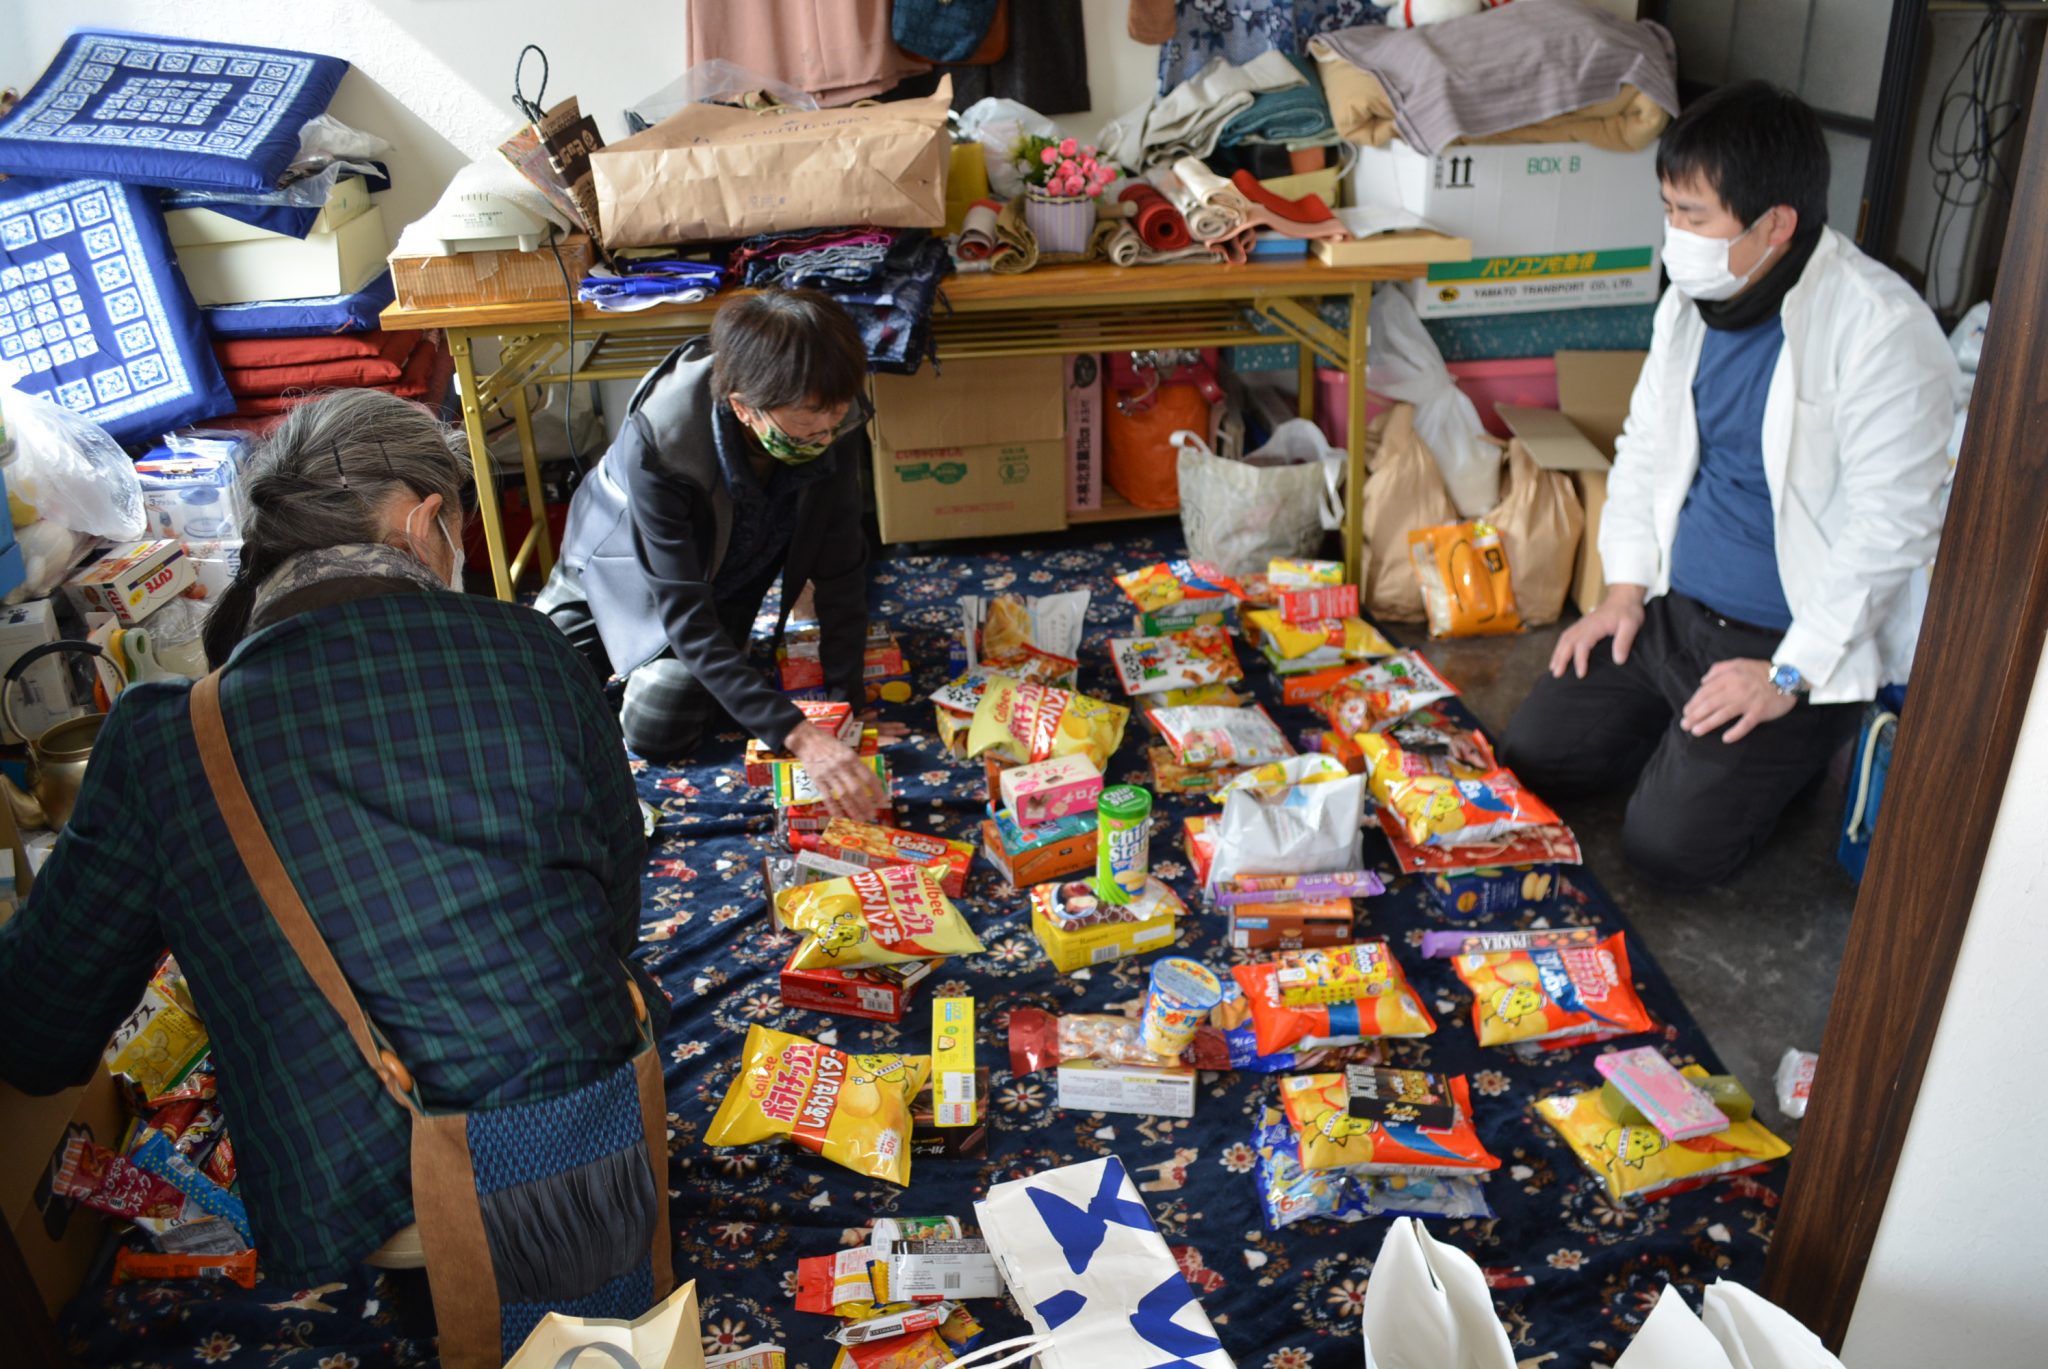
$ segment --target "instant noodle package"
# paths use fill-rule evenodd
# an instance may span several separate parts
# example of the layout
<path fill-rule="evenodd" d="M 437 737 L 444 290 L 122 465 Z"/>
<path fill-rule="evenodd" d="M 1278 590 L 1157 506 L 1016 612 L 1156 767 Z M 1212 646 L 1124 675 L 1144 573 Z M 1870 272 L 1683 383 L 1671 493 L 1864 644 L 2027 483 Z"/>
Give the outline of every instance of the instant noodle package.
<path fill-rule="evenodd" d="M 1431 704 L 1456 696 L 1459 691 L 1419 654 L 1407 650 L 1340 680 L 1322 699 L 1319 706 L 1333 729 L 1346 736 L 1376 731 Z"/>
<path fill-rule="evenodd" d="M 1066 755 L 1085 755 L 1102 771 L 1120 744 L 1130 709 L 1089 696 L 992 674 L 976 706 L 967 741 L 967 756 L 992 752 L 1019 765 Z"/>
<path fill-rule="evenodd" d="M 1616 932 L 1595 946 L 1564 949 L 1534 949 L 1454 956 L 1454 971 L 1474 996 L 1473 1021 L 1480 1046 L 1504 1046 L 1522 1042 L 1573 1045 L 1651 1031 L 1655 1026 L 1634 989 L 1624 935 Z"/>
<path fill-rule="evenodd" d="M 910 1169 L 910 1105 L 929 1075 L 930 1058 L 898 1055 L 850 1055 L 807 1039 L 754 1025 L 743 1046 L 740 1068 L 703 1139 L 710 1146 L 746 1145 L 784 1135 L 802 1147 L 865 1176 L 907 1187 Z"/>
<path fill-rule="evenodd" d="M 835 968 L 858 964 L 884 964 L 982 952 L 983 946 L 929 870 L 918 866 L 893 866 L 785 890 L 776 899 L 777 916 L 784 926 L 810 935 L 790 964 L 794 969 Z"/>
<path fill-rule="evenodd" d="M 1243 669 L 1237 658 L 1228 632 L 1219 626 L 1201 626 L 1162 635 L 1110 639 L 1110 659 L 1125 693 L 1136 696 L 1230 684 L 1243 679 Z"/>
<path fill-rule="evenodd" d="M 1436 1022 L 1410 985 L 1385 941 L 1358 943 L 1352 963 L 1365 965 L 1357 996 L 1348 1000 L 1291 1006 L 1284 1002 L 1280 973 L 1283 966 L 1279 960 L 1236 966 L 1231 971 L 1251 1014 L 1258 1052 L 1269 1056 L 1295 1047 L 1310 1048 L 1380 1037 L 1422 1037 L 1435 1032 Z"/>
<path fill-rule="evenodd" d="M 1599 1087 L 1576 1094 L 1544 1098 L 1537 1103 L 1538 1114 L 1563 1138 L 1584 1166 L 1605 1183 L 1608 1193 L 1616 1201 L 1650 1200 L 1695 1187 L 1719 1176 L 1756 1169 L 1789 1153 L 1790 1147 L 1753 1118 L 1732 1122 L 1726 1130 L 1682 1141 L 1670 1141 L 1653 1126 L 1620 1124 L 1603 1106 Z M 1681 1072 L 1695 1083 L 1705 1079 L 1708 1071 L 1694 1064 Z"/>
<path fill-rule="evenodd" d="M 1491 1171 L 1501 1163 L 1483 1146 L 1472 1121 L 1468 1082 L 1462 1075 L 1446 1079 L 1419 1071 L 1354 1067 L 1343 1072 L 1291 1076 L 1280 1081 L 1281 1104 L 1296 1135 L 1301 1166 L 1308 1171 L 1343 1169 L 1359 1173 L 1447 1174 Z"/>

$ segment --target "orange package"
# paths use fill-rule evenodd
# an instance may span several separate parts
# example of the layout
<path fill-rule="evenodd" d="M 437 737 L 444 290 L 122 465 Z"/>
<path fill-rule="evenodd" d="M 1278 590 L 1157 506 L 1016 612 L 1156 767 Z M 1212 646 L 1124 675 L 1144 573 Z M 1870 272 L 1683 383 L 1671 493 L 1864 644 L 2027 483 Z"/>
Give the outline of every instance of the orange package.
<path fill-rule="evenodd" d="M 1521 631 L 1522 623 L 1515 602 L 1506 552 L 1498 530 L 1485 521 L 1472 521 L 1413 530 L 1408 535 L 1411 562 L 1420 583 L 1432 638 L 1461 637 L 1505 634 Z"/>
<path fill-rule="evenodd" d="M 1527 1041 L 1569 1046 L 1651 1031 L 1655 1026 L 1635 990 L 1623 933 L 1614 933 L 1592 948 L 1540 949 L 1455 956 L 1453 969 L 1474 995 L 1473 1019 L 1479 1044 L 1487 1047 Z"/>
<path fill-rule="evenodd" d="M 1442 1078 L 1419 1071 L 1354 1067 L 1346 1072 L 1292 1076 L 1280 1081 L 1281 1101 L 1297 1139 L 1303 1170 L 1344 1169 L 1353 1173 L 1452 1174 L 1481 1172 L 1499 1168 L 1500 1161 L 1486 1149 L 1473 1124 L 1468 1082 L 1464 1075 Z"/>
<path fill-rule="evenodd" d="M 1428 1036 L 1436 1030 L 1435 1021 L 1409 983 L 1385 941 L 1371 941 L 1352 948 L 1371 962 L 1369 990 L 1353 1000 L 1290 1006 L 1284 1002 L 1280 973 L 1282 966 L 1278 960 L 1233 967 L 1231 973 L 1249 1007 L 1258 1054 L 1273 1055 L 1293 1048 L 1350 1043 L 1367 1038 Z"/>

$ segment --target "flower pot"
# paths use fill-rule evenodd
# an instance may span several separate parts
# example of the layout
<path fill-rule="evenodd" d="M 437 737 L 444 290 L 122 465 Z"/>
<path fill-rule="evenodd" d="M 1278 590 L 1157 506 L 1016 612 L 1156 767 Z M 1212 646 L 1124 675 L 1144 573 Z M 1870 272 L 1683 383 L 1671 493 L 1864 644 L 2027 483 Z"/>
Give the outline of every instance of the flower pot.
<path fill-rule="evenodd" d="M 1024 209 L 1025 220 L 1037 238 L 1041 253 L 1084 254 L 1089 248 L 1097 218 L 1095 198 L 1087 196 L 1054 196 L 1046 194 L 1041 187 L 1027 187 Z"/>

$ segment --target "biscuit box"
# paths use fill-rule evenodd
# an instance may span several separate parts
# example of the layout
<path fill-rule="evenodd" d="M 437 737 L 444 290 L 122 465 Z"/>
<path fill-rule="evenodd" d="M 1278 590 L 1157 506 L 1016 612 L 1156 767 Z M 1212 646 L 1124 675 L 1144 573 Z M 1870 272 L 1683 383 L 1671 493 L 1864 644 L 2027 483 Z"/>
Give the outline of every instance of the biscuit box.
<path fill-rule="evenodd" d="M 1088 881 L 1038 885 L 1031 890 L 1033 931 L 1055 968 L 1064 973 L 1164 948 L 1174 942 L 1177 918 L 1187 911 L 1178 896 L 1159 879 L 1150 878 L 1144 891 L 1127 905 L 1101 904 Z"/>
<path fill-rule="evenodd" d="M 1103 786 L 1101 772 L 1087 756 L 1069 755 L 1004 770 L 998 778 L 1001 801 L 1022 827 L 1031 827 L 1076 813 L 1093 813 Z"/>
<path fill-rule="evenodd" d="M 872 869 L 895 865 L 916 866 L 930 871 L 950 898 L 963 898 L 974 851 L 972 844 L 891 826 L 833 819 L 822 832 L 800 838 L 801 849 L 814 851 L 839 861 Z"/>
<path fill-rule="evenodd" d="M 775 825 L 776 836 L 790 852 L 801 850 L 804 838 L 821 834 L 834 819 L 827 805 L 821 801 L 782 806 L 776 810 Z M 879 806 L 868 816 L 876 824 L 887 825 L 894 821 L 893 803 Z"/>
<path fill-rule="evenodd" d="M 1183 848 L 1196 878 L 1197 887 L 1206 891 L 1214 856 L 1214 833 L 1210 830 L 1214 819 L 1206 815 L 1197 815 L 1183 819 Z"/>
<path fill-rule="evenodd" d="M 916 987 L 929 979 L 945 959 L 908 961 L 897 964 L 798 969 L 793 964 L 802 949 L 800 944 L 780 973 L 780 994 L 785 1007 L 891 1022 L 901 1022 Z"/>
<path fill-rule="evenodd" d="M 851 705 L 842 701 L 820 701 L 798 700 L 797 705 L 809 723 L 831 733 L 844 743 L 852 746 L 857 735 L 859 739 L 858 751 L 864 756 L 877 754 L 879 747 L 879 731 L 865 726 L 855 714 Z M 773 781 L 775 763 L 796 764 L 795 756 L 779 750 L 756 738 L 748 738 L 743 763 L 746 782 L 750 787 L 768 787 Z"/>
<path fill-rule="evenodd" d="M 1547 910 L 1554 905 L 1559 889 L 1558 867 L 1554 862 L 1483 868 L 1437 874 L 1430 877 L 1427 886 L 1438 909 L 1448 916 L 1460 918 L 1482 918 L 1518 914 L 1527 909 Z"/>
<path fill-rule="evenodd" d="M 1122 1113 L 1154 1117 L 1193 1118 L 1197 1075 L 1194 1068 L 1143 1068 L 1112 1065 L 1094 1060 L 1077 1060 L 1060 1063 L 1056 1072 L 1057 1105 L 1064 1110 L 1095 1113 Z"/>
<path fill-rule="evenodd" d="M 983 854 L 1015 890 L 1093 871 L 1097 863 L 1099 824 L 1094 813 L 1077 813 L 1026 830 L 1006 811 L 995 811 L 982 825 Z"/>
<path fill-rule="evenodd" d="M 1229 942 L 1233 948 L 1248 950 L 1291 950 L 1345 945 L 1352 940 L 1355 910 L 1349 899 L 1294 903 L 1243 904 L 1229 912 Z"/>
<path fill-rule="evenodd" d="M 196 571 L 182 544 L 174 539 L 123 544 L 112 547 L 102 558 L 76 573 L 67 583 L 67 590 L 81 611 L 110 613 L 122 627 L 137 627 L 161 606 L 182 594 L 196 582 Z"/>
<path fill-rule="evenodd" d="M 769 760 L 769 786 L 775 806 L 781 808 L 823 803 L 824 796 L 817 788 L 806 769 L 797 760 Z M 890 783 L 888 762 L 877 753 L 867 752 L 864 740 L 860 759 L 882 782 L 886 790 Z"/>

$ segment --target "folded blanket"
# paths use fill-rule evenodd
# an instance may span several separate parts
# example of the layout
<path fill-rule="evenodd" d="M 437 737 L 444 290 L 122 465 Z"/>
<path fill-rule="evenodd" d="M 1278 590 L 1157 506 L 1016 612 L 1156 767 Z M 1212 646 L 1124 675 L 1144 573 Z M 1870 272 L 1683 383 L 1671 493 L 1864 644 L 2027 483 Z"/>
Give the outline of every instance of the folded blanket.
<path fill-rule="evenodd" d="M 253 366 L 232 366 L 224 364 L 223 369 L 230 391 L 237 396 L 278 395 L 294 389 L 349 388 L 392 383 L 403 377 L 405 363 L 421 343 L 424 334 L 414 329 L 356 335 L 380 343 L 377 351 L 294 363 Z M 232 345 L 246 351 L 262 347 L 263 343 L 216 344 L 217 353 Z M 329 339 L 309 339 L 304 341 L 325 342 Z"/>
<path fill-rule="evenodd" d="M 1333 59 L 1374 77 L 1392 106 L 1392 119 L 1400 138 L 1428 156 L 1458 139 L 1516 130 L 1617 97 L 1625 85 L 1634 87 L 1668 115 L 1678 112 L 1674 40 L 1654 21 L 1628 22 L 1577 0 L 1518 0 L 1512 5 L 1417 29 L 1393 30 L 1374 25 L 1342 30 L 1312 39 L 1310 50 L 1320 65 L 1339 129 L 1358 122 L 1331 87 Z"/>
<path fill-rule="evenodd" d="M 1575 142 L 1610 151 L 1633 152 L 1654 145 L 1672 117 L 1633 85 L 1623 84 L 1615 96 L 1575 111 L 1513 129 L 1455 139 L 1453 145 L 1492 145 Z M 1377 78 L 1337 59 L 1325 64 L 1326 87 L 1336 122 L 1336 135 L 1345 141 L 1366 146 L 1388 146 L 1398 135 L 1393 106 Z"/>
<path fill-rule="evenodd" d="M 341 334 L 216 340 L 213 351 L 224 370 L 244 370 L 332 361 L 354 357 L 381 357 L 401 365 L 419 339 L 416 331 L 371 331 Z"/>
<path fill-rule="evenodd" d="M 1307 80 L 1282 53 L 1267 51 L 1241 67 L 1217 57 L 1193 76 L 1163 96 L 1150 99 L 1104 127 L 1097 144 L 1117 164 L 1139 170 L 1183 156 L 1206 156 L 1213 152 L 1223 125 L 1250 107 L 1259 93 L 1303 85 Z"/>
<path fill-rule="evenodd" d="M 1217 144 L 1228 147 L 1246 143 L 1281 144 L 1318 141 L 1334 134 L 1333 118 L 1313 61 L 1303 57 L 1289 57 L 1290 63 L 1303 75 L 1305 83 L 1256 95 L 1250 106 L 1230 119 L 1219 131 Z"/>
<path fill-rule="evenodd" d="M 378 389 L 400 397 L 435 404 L 445 397 L 453 372 L 452 357 L 438 340 L 423 340 L 413 349 L 400 376 L 391 382 L 366 386 L 342 387 Z M 281 414 L 313 397 L 318 391 L 308 389 L 280 395 L 243 395 L 238 397 L 237 413 L 242 416 Z"/>

